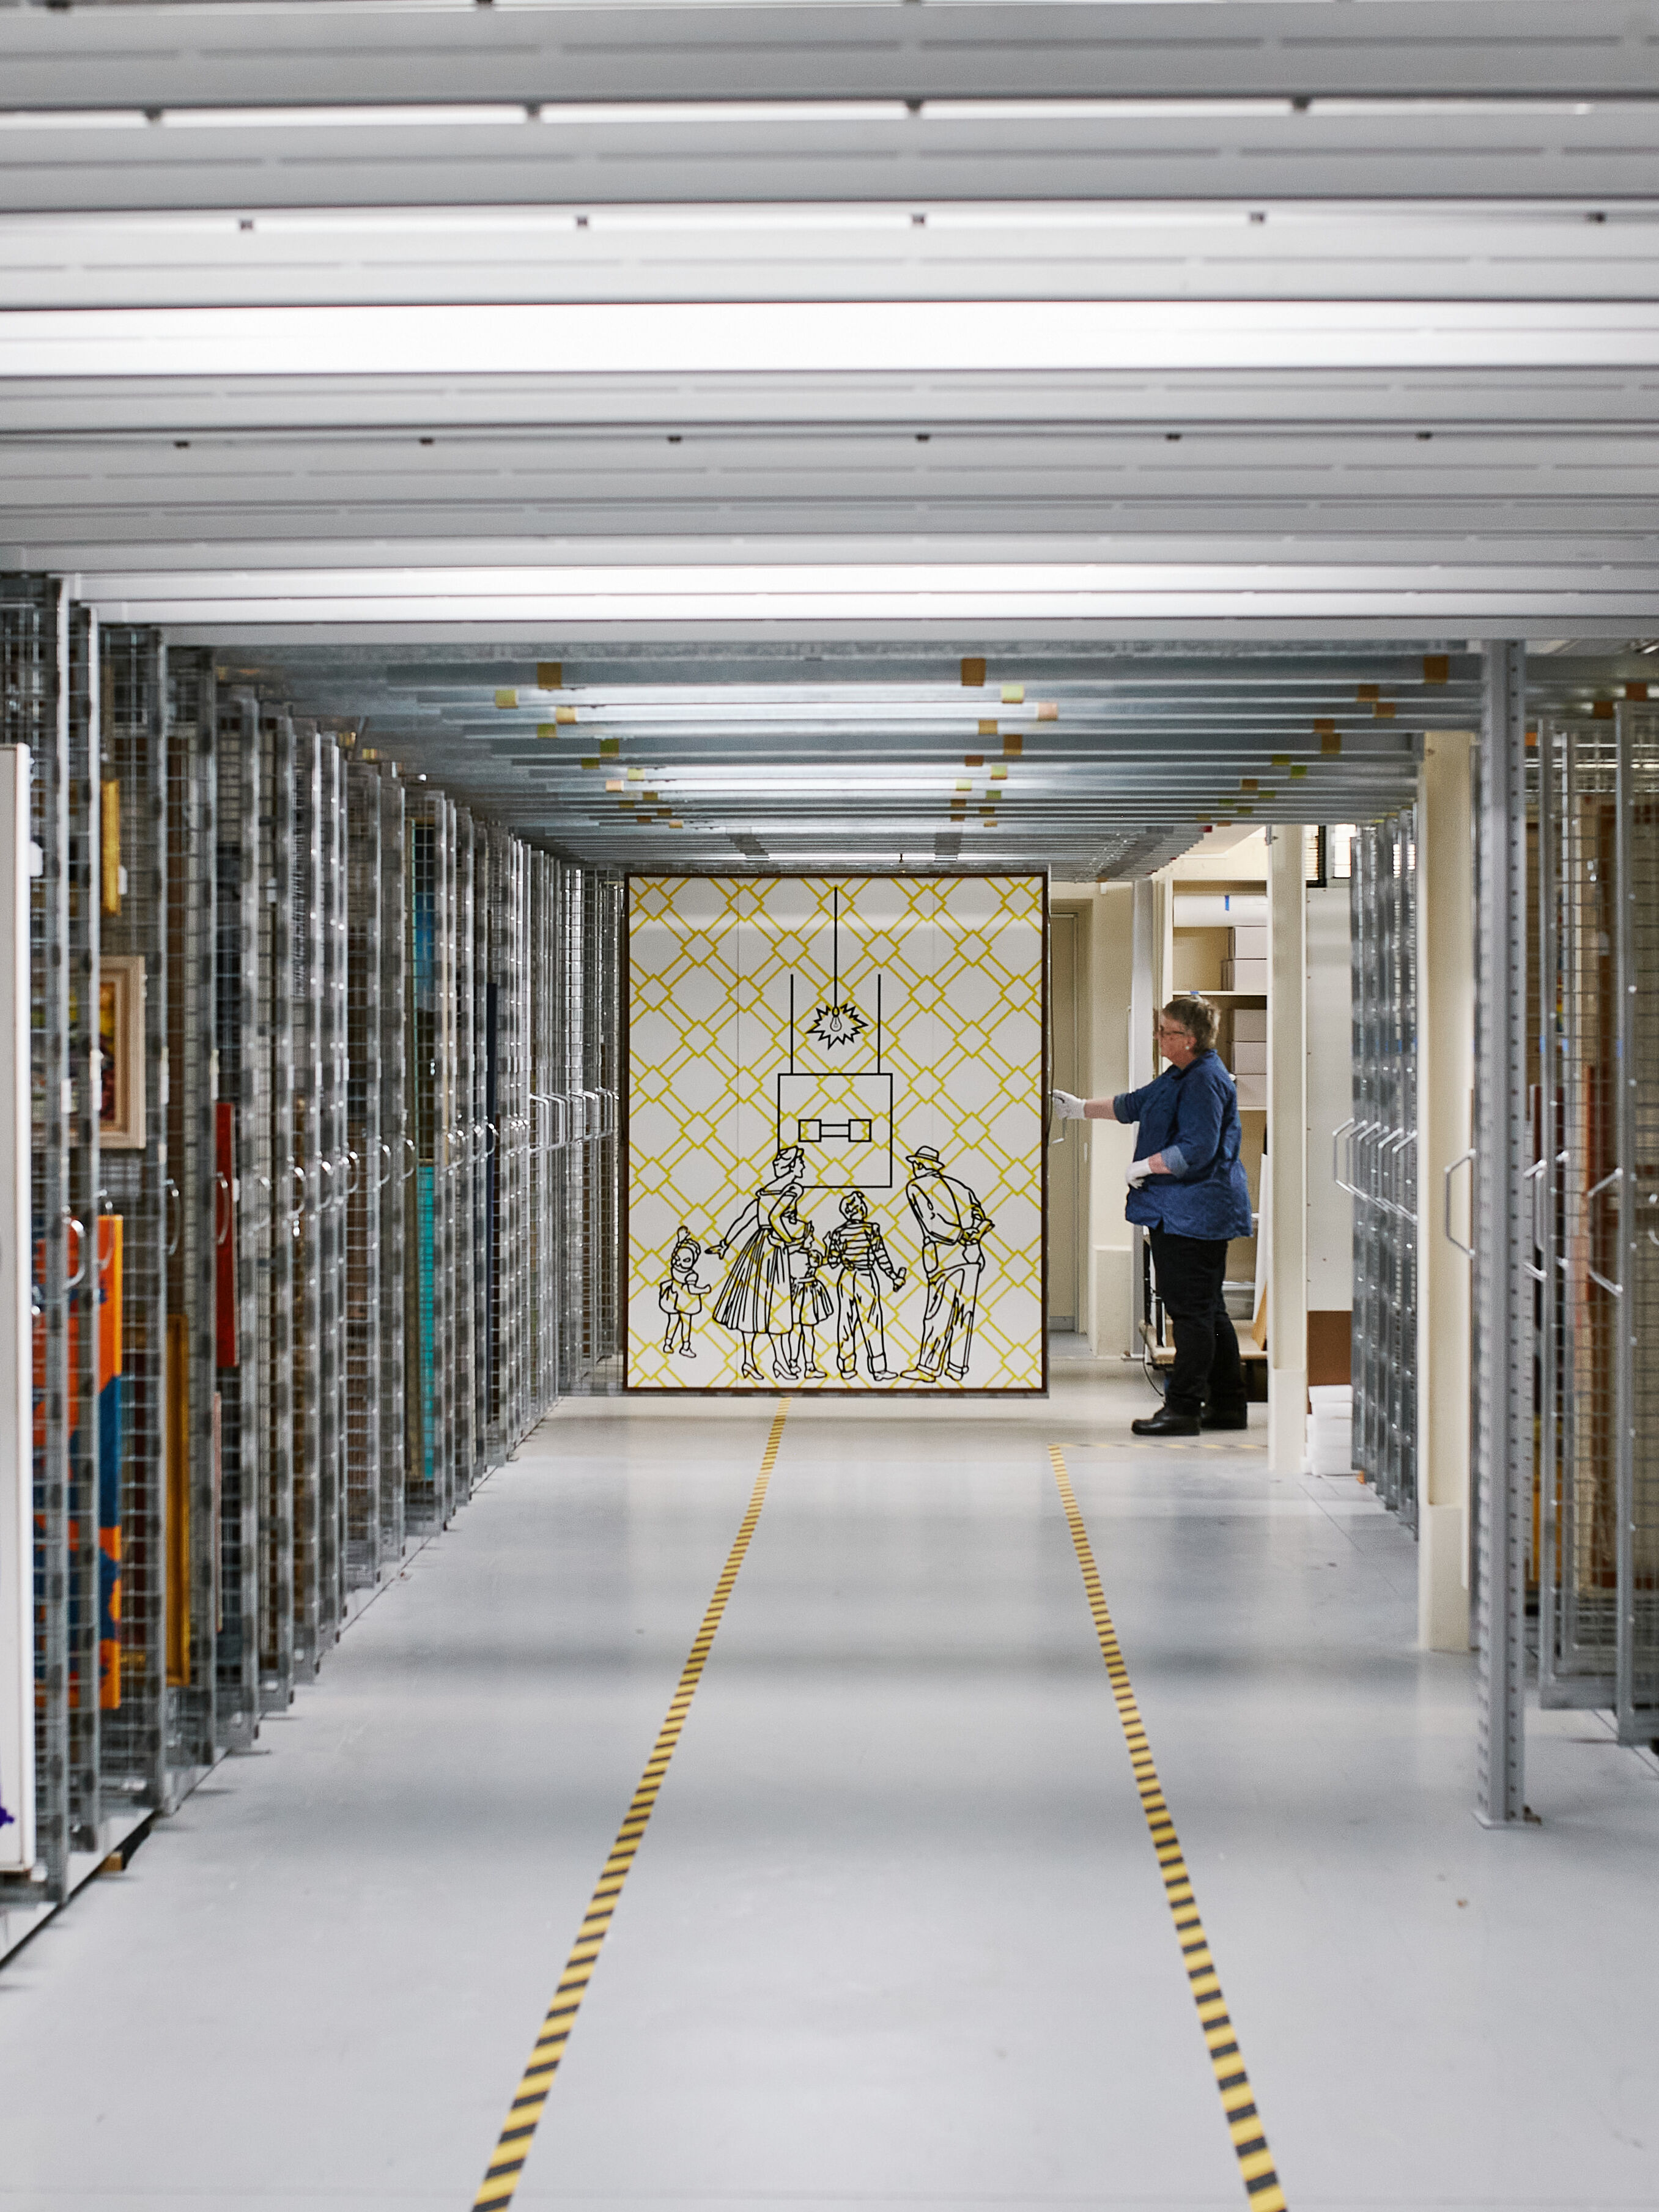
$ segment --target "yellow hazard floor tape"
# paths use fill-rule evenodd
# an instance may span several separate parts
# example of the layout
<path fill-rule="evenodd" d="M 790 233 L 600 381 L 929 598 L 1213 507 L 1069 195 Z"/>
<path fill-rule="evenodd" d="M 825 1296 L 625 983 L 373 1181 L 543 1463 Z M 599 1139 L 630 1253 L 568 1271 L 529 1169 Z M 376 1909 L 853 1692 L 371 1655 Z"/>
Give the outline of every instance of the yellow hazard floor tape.
<path fill-rule="evenodd" d="M 617 1903 L 653 1811 L 731 1594 L 759 1518 L 779 1449 L 789 1402 L 786 1397 L 779 1405 L 745 1514 L 692 1646 L 664 1721 L 584 1917 L 576 1939 L 514 2095 L 474 2204 L 475 2212 L 499 2212 L 513 2202 L 550 2088 Z"/>
<path fill-rule="evenodd" d="M 1178 1838 L 1168 1809 L 1061 1448 L 1050 1445 L 1049 1453 L 1115 1701 L 1127 1746 L 1139 1795 L 1161 1869 L 1167 1899 L 1221 2097 L 1225 2118 L 1252 2212 L 1285 2212 L 1285 2203 L 1218 1981 Z"/>

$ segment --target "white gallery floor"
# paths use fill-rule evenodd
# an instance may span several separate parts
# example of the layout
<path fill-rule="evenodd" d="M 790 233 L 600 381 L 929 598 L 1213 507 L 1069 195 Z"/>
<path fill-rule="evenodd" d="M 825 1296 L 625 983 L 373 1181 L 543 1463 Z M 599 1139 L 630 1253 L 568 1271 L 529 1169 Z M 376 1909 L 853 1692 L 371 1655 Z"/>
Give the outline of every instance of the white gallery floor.
<path fill-rule="evenodd" d="M 1152 1402 L 1139 1377 L 1070 1359 L 1046 1402 L 792 1403 L 763 1508 L 524 2166 L 516 2203 L 579 2212 L 855 2212 L 1059 2206 L 1126 2212 L 1234 2212 L 1248 2201 L 1049 1454 L 1061 1447 L 1273 2161 L 1292 2210 L 1659 2207 L 1659 1765 L 1613 1745 L 1595 1716 L 1533 1716 L 1528 1794 L 1541 1826 L 1492 1834 L 1474 1821 L 1471 1665 L 1413 1650 L 1414 1547 L 1359 1484 L 1270 1476 L 1261 1431 L 1185 1448 L 1132 1443 L 1127 1422 Z M 102 1876 L 0 1970 L 0 2212 L 387 2212 L 471 2205 L 591 1897 L 752 1494 L 775 1401 L 571 1402 L 353 1624 L 316 1686 L 157 1828 L 125 1874 Z"/>

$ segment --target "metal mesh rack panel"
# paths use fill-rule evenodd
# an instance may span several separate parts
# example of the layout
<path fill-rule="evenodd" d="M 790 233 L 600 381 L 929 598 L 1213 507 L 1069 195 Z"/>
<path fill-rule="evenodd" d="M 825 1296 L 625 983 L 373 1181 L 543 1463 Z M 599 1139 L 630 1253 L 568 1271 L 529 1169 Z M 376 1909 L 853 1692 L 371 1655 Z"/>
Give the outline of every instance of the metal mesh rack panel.
<path fill-rule="evenodd" d="M 260 710 L 258 889 L 258 1014 L 263 1056 L 270 1074 L 266 1109 L 256 1121 L 251 1170 L 261 1200 L 258 1255 L 258 1361 L 262 1401 L 258 1544 L 258 1680 L 261 1712 L 284 1711 L 292 1699 L 295 1678 L 295 1263 L 303 1218 L 303 1185 L 296 1161 L 294 1088 L 295 742 L 291 720 L 284 711 Z"/>
<path fill-rule="evenodd" d="M 104 773 L 119 811 L 117 910 L 100 916 L 100 957 L 142 963 L 143 1141 L 135 1148 L 100 1148 L 100 1180 L 109 1206 L 123 1221 L 123 1366 L 121 1393 L 118 1646 L 111 1702 L 101 1714 L 100 1755 L 106 1798 L 159 1807 L 169 1802 L 164 1728 L 167 1661 L 167 1310 L 169 1218 L 167 1117 L 161 1104 L 167 1042 L 167 783 L 165 648 L 154 630 L 120 625 L 101 632 L 100 697 Z"/>
<path fill-rule="evenodd" d="M 408 1524 L 411 1530 L 428 1530 L 447 1520 L 453 1497 L 453 1277 L 455 1127 L 454 1005 L 452 848 L 453 810 L 441 794 L 424 790 L 410 799 L 410 1037 L 413 1064 L 409 1096 L 416 1170 L 410 1189 L 408 1344 L 411 1353 L 408 1392 L 410 1447 L 408 1480 Z"/>
<path fill-rule="evenodd" d="M 568 1104 L 561 1092 L 556 1049 L 555 953 L 556 863 L 539 853 L 529 855 L 528 979 L 530 985 L 529 1084 L 533 1131 L 530 1155 L 530 1261 L 527 1271 L 532 1413 L 538 1417 L 557 1396 L 561 1251 L 557 1239 L 558 1194 L 562 1175 L 562 1155 L 568 1133 Z"/>
<path fill-rule="evenodd" d="M 1347 1137 L 1347 1188 L 1355 1200 L 1352 1455 L 1388 1505 L 1413 1529 L 1417 1522 L 1417 872 L 1414 809 L 1355 833 L 1351 881 L 1351 952 L 1352 969 L 1352 1125 Z"/>
<path fill-rule="evenodd" d="M 96 618 L 85 608 L 70 608 L 67 636 L 67 896 L 68 1206 L 72 1232 L 66 1284 L 69 1340 L 67 1350 L 68 1565 L 66 1646 L 68 1724 L 68 1812 L 70 1843 L 81 1850 L 97 1849 L 102 1804 L 100 1762 L 101 1570 L 98 1370 L 99 1309 L 107 1288 L 100 1261 L 100 1090 L 95 1079 L 99 1044 L 100 739 L 98 716 L 98 645 Z"/>
<path fill-rule="evenodd" d="M 319 735 L 320 945 L 317 1115 L 319 1310 L 320 1335 L 315 1364 L 319 1407 L 319 1449 L 316 1515 L 319 1651 L 336 1638 L 344 1613 L 346 1543 L 345 1231 L 350 1170 L 347 1139 L 348 1076 L 347 968 L 349 894 L 343 758 L 332 737 Z"/>
<path fill-rule="evenodd" d="M 1659 1735 L 1659 1384 L 1649 1352 L 1659 1328 L 1659 1025 L 1653 1006 L 1659 978 L 1659 714 L 1626 705 L 1614 720 L 1544 725 L 1540 732 L 1539 904 L 1542 1037 L 1540 1169 L 1534 1236 L 1546 1288 L 1540 1302 L 1542 1462 L 1540 1564 L 1540 1688 L 1545 1705 L 1609 1707 L 1626 1741 Z"/>
<path fill-rule="evenodd" d="M 488 1323 L 477 1295 L 477 1262 L 483 1223 L 480 1158 L 483 1145 L 477 1052 L 478 975 L 475 951 L 477 895 L 475 832 L 471 813 L 463 808 L 457 812 L 454 834 L 453 906 L 457 1108 L 453 1169 L 454 1238 L 453 1250 L 454 1333 L 454 1504 L 465 1501 L 480 1470 L 480 1367 Z"/>
<path fill-rule="evenodd" d="M 295 728 L 295 841 L 291 909 L 294 1136 L 294 1188 L 296 1199 L 293 1358 L 295 1663 L 299 1680 L 314 1673 L 322 1647 L 320 1488 L 324 1443 L 322 1349 L 322 1226 L 330 1181 L 323 1164 L 323 1059 L 322 740 L 313 724 L 298 723 Z"/>
<path fill-rule="evenodd" d="M 220 697 L 217 723 L 216 1020 L 215 1358 L 220 1407 L 221 1566 L 217 1674 L 221 1740 L 238 1747 L 252 1741 L 259 1714 L 259 1545 L 262 1413 L 260 1334 L 261 1284 L 272 1190 L 268 1148 L 268 1038 L 260 1020 L 260 755 L 258 706 L 251 694 Z"/>
<path fill-rule="evenodd" d="M 346 768 L 349 926 L 347 973 L 348 1079 L 346 1141 L 348 1165 L 345 1204 L 345 1552 L 347 1583 L 351 1589 L 372 1586 L 379 1576 L 383 1520 L 380 1425 L 382 1382 L 380 1200 L 385 1180 L 380 1127 L 382 1020 L 380 945 L 382 933 L 381 781 L 372 767 L 352 762 Z"/>
<path fill-rule="evenodd" d="M 36 1847 L 49 1899 L 66 1893 L 70 1844 L 70 1484 L 69 1458 L 76 1368 L 70 1352 L 71 1145 L 70 1077 L 70 611 L 59 587 L 50 580 L 13 576 L 0 580 L 0 635 L 7 743 L 27 747 L 30 757 L 30 836 L 40 855 L 29 891 L 31 1028 L 31 1224 L 34 1420 L 33 1480 L 36 1697 Z"/>
<path fill-rule="evenodd" d="M 211 1765 L 217 1748 L 216 1650 L 220 1600 L 219 1484 L 215 1365 L 216 1227 L 220 1217 L 215 1122 L 215 887 L 217 867 L 215 756 L 216 710 L 211 654 L 198 648 L 172 651 L 167 661 L 167 1135 L 173 1218 L 167 1244 L 167 1747 L 170 1765 L 187 1771 Z"/>
<path fill-rule="evenodd" d="M 380 1544 L 382 1559 L 395 1562 L 404 1544 L 408 1445 L 405 1405 L 408 1370 L 405 1338 L 409 1188 L 415 1179 L 414 1144 L 410 1133 L 408 1092 L 410 1066 L 407 1036 L 408 917 L 408 866 L 404 792 L 389 763 L 379 769 L 381 924 L 379 945 L 380 1026 L 380 1162 L 376 1175 L 380 1310 Z"/>

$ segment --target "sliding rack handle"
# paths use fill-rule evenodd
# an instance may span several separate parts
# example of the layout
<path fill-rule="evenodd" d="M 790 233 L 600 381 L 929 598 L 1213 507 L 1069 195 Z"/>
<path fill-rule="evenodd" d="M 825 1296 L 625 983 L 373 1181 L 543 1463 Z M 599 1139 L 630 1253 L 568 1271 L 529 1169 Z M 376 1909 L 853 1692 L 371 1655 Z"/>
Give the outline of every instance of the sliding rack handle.
<path fill-rule="evenodd" d="M 336 1164 L 319 1152 L 316 1164 L 320 1173 L 329 1178 L 326 1190 L 320 1197 L 317 1211 L 319 1216 L 333 1210 L 337 1203 L 334 1185 Z"/>
<path fill-rule="evenodd" d="M 216 1170 L 214 1176 L 215 1194 L 215 1249 L 222 1249 L 228 1243 L 234 1218 L 234 1194 L 229 1177 L 221 1170 Z"/>
<path fill-rule="evenodd" d="M 405 1183 L 414 1177 L 417 1171 L 419 1162 L 419 1152 L 415 1139 L 405 1132 L 399 1141 L 408 1149 L 409 1163 L 400 1177 L 400 1183 Z"/>
<path fill-rule="evenodd" d="M 65 1231 L 74 1231 L 76 1241 L 77 1261 L 75 1273 L 66 1276 L 64 1285 L 65 1291 L 76 1289 L 85 1279 L 87 1242 L 85 1228 L 79 1218 L 65 1208 L 63 1217 Z"/>
<path fill-rule="evenodd" d="M 309 1204 L 309 1183 L 306 1170 L 297 1162 L 290 1161 L 289 1172 L 299 1188 L 300 1201 L 297 1206 L 290 1208 L 289 1216 L 290 1232 L 295 1238 L 299 1236 Z"/>
<path fill-rule="evenodd" d="M 584 1101 L 585 1116 L 583 1136 L 585 1141 L 594 1139 L 603 1133 L 604 1097 L 599 1090 L 584 1090 L 580 1095 Z"/>
<path fill-rule="evenodd" d="M 175 1180 L 169 1176 L 164 1182 L 164 1207 L 176 1202 L 178 1208 L 178 1228 L 168 1239 L 164 1227 L 164 1242 L 166 1256 L 171 1258 L 176 1255 L 182 1237 L 183 1217 L 182 1194 Z"/>
<path fill-rule="evenodd" d="M 500 1148 L 500 1133 L 498 1125 L 487 1119 L 476 1125 L 477 1129 L 487 1135 L 490 1140 L 489 1150 L 483 1155 L 485 1163 L 494 1158 Z"/>
<path fill-rule="evenodd" d="M 1616 1167 L 1592 1187 L 1585 1194 L 1587 1223 L 1593 1245 L 1594 1231 L 1594 1207 L 1598 1198 L 1615 1183 L 1623 1184 L 1623 1167 Z M 1613 1281 L 1602 1275 L 1587 1260 L 1585 1271 L 1591 1279 L 1612 1296 L 1621 1297 L 1624 1294 L 1623 1280 Z"/>
<path fill-rule="evenodd" d="M 1532 1247 L 1535 1254 L 1544 1249 L 1544 1234 L 1540 1219 L 1540 1195 L 1546 1187 L 1545 1177 L 1550 1163 L 1547 1157 L 1541 1157 L 1524 1171 L 1522 1180 L 1531 1183 L 1531 1214 L 1530 1229 Z M 1534 1280 L 1541 1284 L 1548 1280 L 1547 1271 L 1531 1261 L 1522 1262 L 1525 1273 Z"/>
<path fill-rule="evenodd" d="M 550 1141 L 550 1151 L 561 1152 L 568 1147 L 572 1119 L 570 1100 L 565 1093 L 550 1094 L 547 1103 L 557 1114 L 557 1133 Z"/>
<path fill-rule="evenodd" d="M 1343 1138 L 1348 1136 L 1350 1150 L 1352 1144 L 1351 1133 L 1357 1127 L 1356 1117 L 1351 1115 L 1332 1131 L 1332 1177 L 1337 1188 L 1352 1197 L 1358 1194 L 1350 1181 L 1345 1179 L 1344 1170 L 1345 1161 L 1341 1158 Z"/>
<path fill-rule="evenodd" d="M 1472 1147 L 1448 1164 L 1443 1172 L 1443 1224 L 1445 1237 L 1473 1263 L 1475 1257 L 1474 1247 L 1457 1237 L 1452 1227 L 1452 1181 L 1459 1170 L 1466 1165 L 1472 1167 L 1477 1157 L 1475 1149 Z"/>
<path fill-rule="evenodd" d="M 395 1158 L 391 1145 L 382 1139 L 377 1141 L 377 1151 L 385 1156 L 386 1173 L 377 1179 L 374 1188 L 377 1193 L 386 1188 L 392 1180 L 394 1170 Z"/>
<path fill-rule="evenodd" d="M 362 1182 L 362 1164 L 359 1154 L 352 1148 L 347 1147 L 343 1155 L 343 1161 L 349 1164 L 349 1175 L 342 1199 L 343 1204 L 359 1194 Z"/>

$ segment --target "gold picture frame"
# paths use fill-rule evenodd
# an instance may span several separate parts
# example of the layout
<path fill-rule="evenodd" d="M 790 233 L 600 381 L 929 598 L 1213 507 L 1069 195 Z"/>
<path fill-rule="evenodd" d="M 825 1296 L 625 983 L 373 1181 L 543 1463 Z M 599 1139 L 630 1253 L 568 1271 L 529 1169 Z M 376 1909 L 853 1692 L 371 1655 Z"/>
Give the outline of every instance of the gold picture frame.
<path fill-rule="evenodd" d="M 101 1058 L 99 1128 L 99 1145 L 111 1150 L 142 1150 L 145 1144 L 146 1103 L 144 1070 L 145 965 L 143 955 L 105 956 L 100 963 L 100 1048 Z"/>

